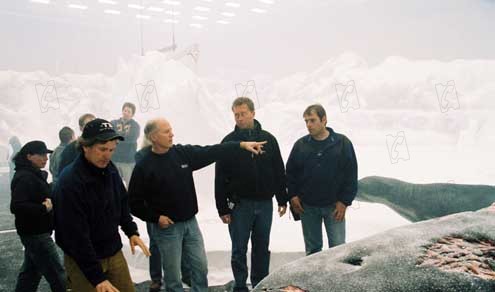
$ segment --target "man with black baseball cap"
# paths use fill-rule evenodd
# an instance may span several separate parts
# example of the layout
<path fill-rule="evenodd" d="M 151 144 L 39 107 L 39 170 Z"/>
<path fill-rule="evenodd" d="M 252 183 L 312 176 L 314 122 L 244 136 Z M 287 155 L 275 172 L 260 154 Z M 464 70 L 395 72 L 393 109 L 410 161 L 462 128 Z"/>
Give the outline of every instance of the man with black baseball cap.
<path fill-rule="evenodd" d="M 36 291 L 42 276 L 43 275 L 50 285 L 52 291 L 66 292 L 65 274 L 64 269 L 51 236 L 53 229 L 53 217 L 50 186 L 47 182 L 47 172 L 42 170 L 46 165 L 48 159 L 47 154 L 54 152 L 48 149 L 43 141 L 31 141 L 24 145 L 13 159 L 16 171 L 11 184 L 11 211 L 15 216 L 15 226 L 24 248 L 24 261 L 18 276 L 15 291 Z"/>
<path fill-rule="evenodd" d="M 117 169 L 111 161 L 112 154 L 119 140 L 124 140 L 114 129 L 110 122 L 102 119 L 96 119 L 86 124 L 82 134 L 78 141 L 81 149 L 81 155 L 61 173 L 55 189 L 55 219 L 56 241 L 65 253 L 64 257 L 65 265 L 72 287 L 74 291 L 120 292 L 135 291 L 125 259 L 122 253 L 122 244 L 118 229 L 119 225 L 129 239 L 132 254 L 136 245 L 142 249 L 145 255 L 149 256 L 149 251 L 139 237 L 137 226 L 130 215 L 128 203 L 128 196 Z"/>

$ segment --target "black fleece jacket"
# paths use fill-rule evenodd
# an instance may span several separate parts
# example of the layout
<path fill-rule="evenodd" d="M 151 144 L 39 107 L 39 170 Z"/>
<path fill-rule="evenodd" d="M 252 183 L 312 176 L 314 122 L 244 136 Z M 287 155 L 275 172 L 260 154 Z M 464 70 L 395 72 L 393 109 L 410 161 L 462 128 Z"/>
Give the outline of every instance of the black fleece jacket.
<path fill-rule="evenodd" d="M 186 221 L 192 218 L 198 211 L 197 197 L 193 177 L 193 171 L 200 169 L 222 158 L 229 158 L 236 149 L 240 149 L 240 142 L 231 142 L 210 146 L 175 145 L 163 154 L 158 154 L 148 150 L 140 151 L 141 158 L 139 158 L 132 175 L 129 186 L 130 205 L 132 214 L 147 222 L 157 223 L 160 215 L 164 215 L 176 222 Z"/>
<path fill-rule="evenodd" d="M 216 163 L 215 189 L 215 196 L 217 209 L 220 216 L 232 213 L 229 208 L 227 199 L 232 200 L 243 198 L 258 200 L 264 200 L 271 199 L 275 195 L 279 206 L 285 206 L 288 200 L 286 190 L 286 181 L 284 165 L 276 138 L 267 131 L 263 130 L 259 122 L 255 120 L 253 129 L 241 129 L 236 126 L 233 132 L 229 133 L 222 141 L 221 143 L 234 140 L 241 141 L 267 141 L 263 149 L 265 153 L 258 155 L 253 155 L 244 151 L 236 151 L 233 158 L 224 159 Z"/>
<path fill-rule="evenodd" d="M 42 203 L 48 198 L 51 198 L 50 186 L 47 182 L 47 172 L 33 167 L 29 161 L 16 163 L 16 171 L 11 184 L 11 199 L 10 210 L 15 216 L 15 226 L 19 235 L 33 235 L 47 233 L 53 232 L 53 212 L 48 212 L 46 208 Z"/>
<path fill-rule="evenodd" d="M 54 191 L 55 229 L 56 242 L 66 254 L 73 258 L 90 283 L 95 286 L 106 279 L 99 260 L 115 255 L 123 247 L 118 229 L 119 225 L 127 236 L 138 235 L 137 226 L 133 221 L 129 210 L 127 193 L 117 170 L 113 163 L 102 169 L 95 166 L 85 159 L 81 154 L 73 163 L 69 164 L 59 177 Z"/>

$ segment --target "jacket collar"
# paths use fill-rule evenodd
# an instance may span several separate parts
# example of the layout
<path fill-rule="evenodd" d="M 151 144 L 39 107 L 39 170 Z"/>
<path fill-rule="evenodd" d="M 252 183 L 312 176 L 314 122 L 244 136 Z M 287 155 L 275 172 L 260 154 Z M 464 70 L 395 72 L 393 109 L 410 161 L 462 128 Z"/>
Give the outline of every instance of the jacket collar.
<path fill-rule="evenodd" d="M 242 137 L 250 137 L 254 135 L 258 135 L 262 130 L 261 124 L 255 119 L 254 120 L 254 127 L 251 129 L 241 129 L 236 125 L 233 131 Z"/>

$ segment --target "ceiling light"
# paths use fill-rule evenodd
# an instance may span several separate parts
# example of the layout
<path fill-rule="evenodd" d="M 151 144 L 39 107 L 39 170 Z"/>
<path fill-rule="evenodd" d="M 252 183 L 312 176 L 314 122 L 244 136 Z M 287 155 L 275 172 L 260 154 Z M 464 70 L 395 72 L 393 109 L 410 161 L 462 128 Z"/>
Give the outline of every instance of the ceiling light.
<path fill-rule="evenodd" d="M 197 28 L 201 28 L 204 26 L 201 24 L 195 23 L 191 23 L 190 26 L 193 27 Z"/>
<path fill-rule="evenodd" d="M 137 13 L 136 18 L 141 19 L 150 19 L 151 17 L 150 15 L 146 15 L 138 14 Z"/>
<path fill-rule="evenodd" d="M 107 4 L 116 5 L 117 3 L 116 1 L 110 0 L 99 0 L 98 2 L 103 4 Z"/>
<path fill-rule="evenodd" d="M 84 10 L 88 9 L 88 6 L 77 4 L 69 4 L 68 7 L 70 8 Z"/>
<path fill-rule="evenodd" d="M 165 4 L 172 5 L 176 6 L 182 4 L 178 1 L 170 0 L 164 0 L 163 3 Z"/>
<path fill-rule="evenodd" d="M 210 8 L 201 6 L 196 6 L 194 9 L 194 10 L 208 12 L 206 11 L 210 11 Z"/>
<path fill-rule="evenodd" d="M 176 16 L 180 14 L 180 12 L 178 11 L 173 11 L 169 10 L 165 12 L 166 14 Z"/>
<path fill-rule="evenodd" d="M 250 10 L 255 13 L 259 13 L 262 14 L 267 12 L 266 10 L 258 8 L 254 8 Z"/>
<path fill-rule="evenodd" d="M 140 5 L 136 4 L 128 4 L 128 7 L 131 8 L 140 10 L 144 9 L 144 7 Z"/>
<path fill-rule="evenodd" d="M 227 6 L 236 8 L 240 7 L 240 4 L 238 3 L 232 2 L 228 2 L 224 4 Z"/>
<path fill-rule="evenodd" d="M 228 17 L 233 17 L 236 15 L 234 13 L 230 12 L 222 12 L 221 15 Z"/>
<path fill-rule="evenodd" d="M 150 6 L 150 7 L 147 8 L 147 10 L 152 11 L 158 12 L 162 12 L 164 10 L 163 8 Z"/>
<path fill-rule="evenodd" d="M 35 3 L 46 4 L 50 4 L 50 0 L 31 0 L 31 2 Z"/>
<path fill-rule="evenodd" d="M 164 22 L 167 23 L 175 23 L 175 24 L 179 23 L 179 21 L 174 19 L 165 19 Z"/>
<path fill-rule="evenodd" d="M 267 4 L 274 4 L 274 1 L 272 0 L 258 0 L 259 2 Z"/>
<path fill-rule="evenodd" d="M 193 19 L 202 20 L 207 20 L 208 18 L 208 17 L 197 15 L 192 16 Z"/>

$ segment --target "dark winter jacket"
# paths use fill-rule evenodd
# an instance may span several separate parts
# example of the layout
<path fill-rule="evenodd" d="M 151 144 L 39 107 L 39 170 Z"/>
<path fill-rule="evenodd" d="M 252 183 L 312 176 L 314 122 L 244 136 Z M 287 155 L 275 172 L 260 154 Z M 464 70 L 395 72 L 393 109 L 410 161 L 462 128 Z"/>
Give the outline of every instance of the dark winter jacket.
<path fill-rule="evenodd" d="M 137 140 L 139 137 L 140 131 L 140 127 L 138 123 L 133 119 L 125 121 L 121 118 L 117 120 L 112 120 L 111 122 L 116 132 L 124 137 L 124 141 L 119 141 L 117 146 L 112 157 L 112 161 L 116 162 L 127 163 L 135 163 L 134 157 L 136 153 L 137 147 Z"/>
<path fill-rule="evenodd" d="M 15 226 L 19 235 L 33 235 L 47 233 L 53 232 L 53 212 L 48 212 L 46 208 L 42 203 L 48 198 L 51 198 L 50 186 L 46 181 L 48 173 L 32 166 L 28 160 L 21 162 L 16 162 L 16 170 L 11 185 L 11 199 L 10 210 L 15 216 Z"/>
<path fill-rule="evenodd" d="M 221 158 L 232 157 L 232 153 L 239 148 L 239 141 L 209 146 L 175 145 L 163 154 L 158 154 L 148 150 L 142 159 L 136 164 L 130 181 L 129 188 L 130 203 L 132 214 L 145 221 L 157 223 L 160 215 L 164 215 L 176 222 L 190 220 L 198 211 L 197 197 L 193 177 L 193 171 L 200 169 Z"/>
<path fill-rule="evenodd" d="M 356 157 L 352 143 L 346 136 L 334 132 L 331 128 L 327 128 L 330 132 L 329 138 L 323 141 L 316 141 L 309 135 L 300 138 L 294 145 L 287 162 L 287 180 L 289 197 L 299 196 L 302 202 L 312 206 L 329 206 L 339 201 L 348 206 L 352 204 L 357 192 L 357 162 Z M 318 147 L 318 143 L 324 143 L 324 148 Z"/>
<path fill-rule="evenodd" d="M 81 151 L 78 145 L 77 141 L 74 141 L 70 143 L 65 147 L 60 155 L 60 159 L 58 167 L 58 176 L 60 176 L 64 168 L 71 163 L 78 157 L 81 152 Z"/>
<path fill-rule="evenodd" d="M 112 162 L 104 169 L 98 168 L 85 159 L 83 155 L 80 156 L 62 172 L 56 185 L 54 194 L 55 202 L 55 234 L 57 243 L 65 253 L 74 259 L 83 273 L 94 286 L 106 279 L 101 266 L 99 260 L 112 256 L 123 248 L 118 230 L 119 225 L 127 236 L 137 235 L 137 227 L 130 214 L 127 193 L 117 170 Z"/>
<path fill-rule="evenodd" d="M 279 206 L 285 206 L 288 200 L 286 192 L 286 181 L 284 165 L 276 138 L 268 132 L 263 130 L 259 122 L 255 120 L 254 129 L 241 129 L 236 126 L 233 132 L 229 133 L 222 141 L 221 143 L 234 140 L 241 141 L 267 141 L 263 148 L 264 153 L 260 155 L 253 155 L 245 151 L 237 150 L 232 158 L 222 160 L 216 163 L 215 190 L 215 196 L 217 209 L 220 216 L 232 213 L 228 206 L 228 200 L 236 202 L 239 198 L 246 198 L 256 200 L 264 200 L 271 199 L 275 195 Z"/>

